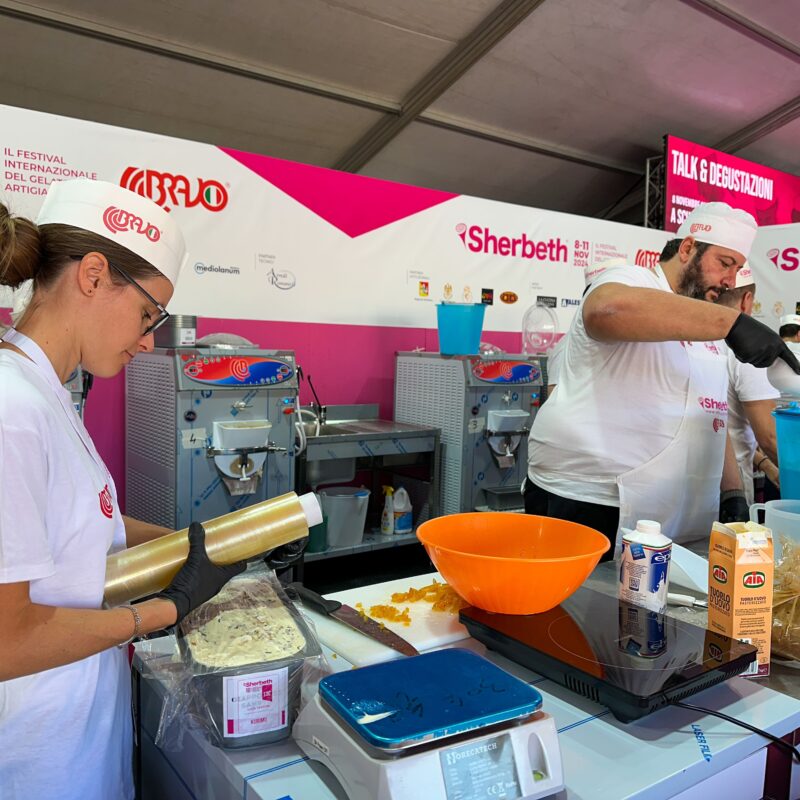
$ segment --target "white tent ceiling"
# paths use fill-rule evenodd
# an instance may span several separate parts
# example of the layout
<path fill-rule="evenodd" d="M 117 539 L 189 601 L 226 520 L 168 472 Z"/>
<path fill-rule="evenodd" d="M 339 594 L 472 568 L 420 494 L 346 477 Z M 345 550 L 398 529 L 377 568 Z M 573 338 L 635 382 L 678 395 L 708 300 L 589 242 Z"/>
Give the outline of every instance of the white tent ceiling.
<path fill-rule="evenodd" d="M 661 153 L 663 134 L 670 133 L 793 173 L 800 173 L 800 0 L 477 0 L 116 0 L 41 0 L 38 4 L 0 0 L 0 103 L 177 136 L 398 181 L 567 212 L 641 222 L 645 159 Z"/>

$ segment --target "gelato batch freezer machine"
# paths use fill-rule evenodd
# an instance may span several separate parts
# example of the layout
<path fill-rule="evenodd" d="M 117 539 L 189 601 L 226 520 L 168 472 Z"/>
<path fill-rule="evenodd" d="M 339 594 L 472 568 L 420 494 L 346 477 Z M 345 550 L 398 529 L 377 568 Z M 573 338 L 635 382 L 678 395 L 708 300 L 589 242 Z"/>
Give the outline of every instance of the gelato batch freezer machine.
<path fill-rule="evenodd" d="M 441 514 L 493 510 L 522 510 L 524 505 L 520 487 L 527 472 L 527 441 L 530 428 L 546 388 L 546 357 L 529 355 L 453 356 L 422 352 L 400 352 L 396 354 L 394 418 L 401 422 L 432 425 L 441 429 L 442 455 L 440 510 Z"/>
<path fill-rule="evenodd" d="M 126 369 L 126 462 L 127 512 L 137 519 L 179 530 L 194 521 L 208 520 L 294 490 L 296 408 L 298 384 L 295 356 L 292 351 L 262 350 L 253 346 L 225 346 L 157 348 L 151 353 L 140 354 Z"/>

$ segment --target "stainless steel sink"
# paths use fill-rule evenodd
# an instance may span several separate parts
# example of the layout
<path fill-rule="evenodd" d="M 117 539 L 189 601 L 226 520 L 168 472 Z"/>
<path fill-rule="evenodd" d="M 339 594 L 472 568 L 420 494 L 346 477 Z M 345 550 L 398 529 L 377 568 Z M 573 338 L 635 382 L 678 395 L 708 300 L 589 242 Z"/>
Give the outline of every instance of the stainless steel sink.
<path fill-rule="evenodd" d="M 314 422 L 306 421 L 304 425 L 306 436 L 310 438 L 344 435 L 352 432 L 352 429 L 344 422 L 327 422 L 320 426 L 319 431 L 316 433 L 316 426 Z"/>

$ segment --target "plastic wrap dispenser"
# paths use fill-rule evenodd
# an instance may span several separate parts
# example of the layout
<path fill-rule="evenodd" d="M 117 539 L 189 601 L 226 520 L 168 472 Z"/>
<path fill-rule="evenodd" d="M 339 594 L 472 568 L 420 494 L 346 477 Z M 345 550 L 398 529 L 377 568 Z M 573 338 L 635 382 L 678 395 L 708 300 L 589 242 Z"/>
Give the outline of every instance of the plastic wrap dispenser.
<path fill-rule="evenodd" d="M 255 557 L 276 547 L 308 536 L 308 528 L 322 522 L 322 514 L 315 496 L 309 493 L 298 497 L 293 491 L 273 499 L 239 510 L 203 523 L 206 533 L 205 545 L 210 559 L 216 564 L 228 564 Z M 114 553 L 107 560 L 104 605 L 111 607 L 159 592 L 168 585 L 185 561 L 189 552 L 188 529 L 183 529 L 143 544 Z"/>

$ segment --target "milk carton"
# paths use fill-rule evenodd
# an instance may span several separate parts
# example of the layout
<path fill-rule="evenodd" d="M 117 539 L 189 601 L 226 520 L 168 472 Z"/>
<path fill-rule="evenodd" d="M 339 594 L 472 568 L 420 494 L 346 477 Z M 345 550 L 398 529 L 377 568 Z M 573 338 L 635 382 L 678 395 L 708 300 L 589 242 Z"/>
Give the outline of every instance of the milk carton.
<path fill-rule="evenodd" d="M 709 552 L 709 569 L 708 624 L 709 629 L 753 645 L 758 648 L 758 658 L 742 676 L 748 677 L 765 677 L 769 674 L 773 584 L 773 540 L 771 530 L 753 522 L 724 524 L 715 522 L 712 527 Z"/>
<path fill-rule="evenodd" d="M 658 522 L 650 520 L 638 520 L 635 530 L 623 529 L 622 548 L 619 577 L 619 599 L 661 614 L 666 610 L 669 570 L 672 541 L 661 533 L 661 527 Z"/>

